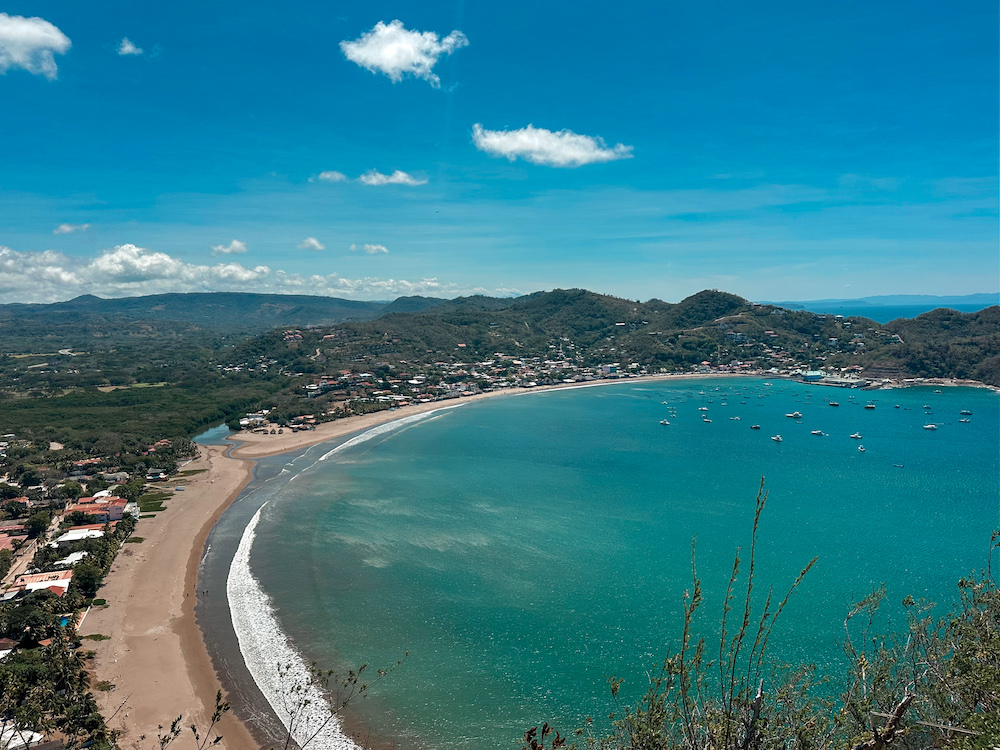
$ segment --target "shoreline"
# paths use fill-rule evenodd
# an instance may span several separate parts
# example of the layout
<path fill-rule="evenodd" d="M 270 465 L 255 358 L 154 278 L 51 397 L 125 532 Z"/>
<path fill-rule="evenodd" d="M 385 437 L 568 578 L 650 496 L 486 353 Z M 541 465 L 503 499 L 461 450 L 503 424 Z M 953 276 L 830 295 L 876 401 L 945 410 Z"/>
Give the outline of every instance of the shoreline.
<path fill-rule="evenodd" d="M 189 725 L 194 721 L 203 733 L 213 709 L 216 689 L 239 692 L 239 679 L 225 673 L 225 663 L 209 652 L 204 624 L 195 617 L 206 545 L 221 516 L 253 481 L 255 467 L 260 459 L 304 450 L 317 444 L 348 438 L 378 426 L 423 413 L 450 408 L 489 398 L 620 384 L 729 378 L 788 379 L 769 373 L 693 373 L 613 379 L 494 391 L 472 396 L 420 404 L 340 419 L 308 431 L 275 435 L 236 434 L 228 437 L 229 445 L 199 446 L 199 456 L 183 468 L 207 471 L 181 479 L 186 491 L 175 493 L 165 509 L 151 519 L 144 519 L 136 532 L 147 541 L 122 549 L 100 594 L 110 602 L 107 608 L 94 608 L 80 634 L 105 633 L 111 639 L 96 643 L 97 657 L 94 670 L 98 679 L 115 682 L 116 690 L 98 694 L 98 701 L 112 728 L 125 728 L 123 748 L 143 735 L 154 739 L 159 725 L 168 726 L 176 715 L 183 715 L 184 732 L 173 746 L 180 748 L 194 747 Z M 244 697 L 243 704 L 226 714 L 217 729 L 224 739 L 218 746 L 229 749 L 259 747 L 274 739 L 260 710 Z M 345 734 L 353 738 L 361 728 L 348 717 L 343 717 Z M 932 382 L 895 387 L 946 385 L 980 387 L 985 384 Z M 141 654 L 119 664 L 115 656 L 134 651 Z"/>
<path fill-rule="evenodd" d="M 175 492 L 163 511 L 141 521 L 135 535 L 144 541 L 122 547 L 99 593 L 109 604 L 93 608 L 79 630 L 81 636 L 102 634 L 106 639 L 92 643 L 96 656 L 93 670 L 97 679 L 112 683 L 115 688 L 94 693 L 110 728 L 122 731 L 120 742 L 123 747 L 136 747 L 144 735 L 147 743 L 178 716 L 182 716 L 182 733 L 172 746 L 182 749 L 196 746 L 189 728 L 193 722 L 204 735 L 213 711 L 216 692 L 221 686 L 194 614 L 199 567 L 208 534 L 252 478 L 252 462 L 226 457 L 226 446 L 199 446 L 199 456 L 185 465 L 185 470 L 204 471 L 180 480 L 185 492 Z M 234 749 L 257 746 L 255 741 L 241 720 L 229 712 L 215 729 L 225 737 L 221 746 Z"/>
<path fill-rule="evenodd" d="M 243 459 L 258 459 L 282 454 L 309 447 L 414 415 L 492 398 L 516 397 L 530 394 L 623 384 L 728 378 L 751 378 L 764 379 L 777 376 L 754 373 L 686 373 L 655 375 L 548 385 L 529 388 L 510 388 L 486 392 L 463 397 L 413 404 L 395 409 L 378 411 L 363 415 L 357 415 L 323 423 L 311 430 L 279 435 L 268 435 L 240 432 L 226 438 L 236 443 L 230 455 Z"/>

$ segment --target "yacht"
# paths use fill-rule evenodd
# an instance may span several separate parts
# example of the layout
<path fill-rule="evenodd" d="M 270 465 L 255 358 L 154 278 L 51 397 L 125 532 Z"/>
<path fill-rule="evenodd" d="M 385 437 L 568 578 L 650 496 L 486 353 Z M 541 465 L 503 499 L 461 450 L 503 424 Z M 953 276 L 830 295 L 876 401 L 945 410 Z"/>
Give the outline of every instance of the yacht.
<path fill-rule="evenodd" d="M 865 449 L 863 445 L 859 445 L 858 447 L 858 451 L 863 453 L 864 451 L 865 453 Z"/>
<path fill-rule="evenodd" d="M 772 441 L 776 442 L 780 442 L 779 443 L 783 441 L 779 433 L 778 435 L 773 436 L 771 437 Z"/>
<path fill-rule="evenodd" d="M 865 404 L 864 408 L 866 409 L 873 410 L 876 408 L 875 404 L 871 403 L 867 403 L 869 404 Z"/>
<path fill-rule="evenodd" d="M 751 429 L 754 430 L 759 430 L 761 429 L 760 425 L 756 424 L 755 425 L 751 425 Z"/>
<path fill-rule="evenodd" d="M 859 440 L 863 438 L 861 434 L 856 432 L 850 435 L 850 438 Z"/>
<path fill-rule="evenodd" d="M 703 407 L 698 407 L 698 410 L 707 412 L 708 411 L 708 407 L 701 406 Z"/>
<path fill-rule="evenodd" d="M 972 414 L 971 410 L 964 409 L 960 411 L 961 416 L 962 415 L 966 415 L 971 416 Z"/>
<path fill-rule="evenodd" d="M 664 419 L 659 422 L 662 425 L 669 425 L 670 423 L 668 420 Z"/>
<path fill-rule="evenodd" d="M 800 419 L 802 416 L 801 412 L 797 411 L 790 413 L 786 413 L 786 415 L 785 416 L 789 418 Z"/>
<path fill-rule="evenodd" d="M 825 434 L 820 430 L 814 430 L 810 432 L 813 435 L 822 436 Z"/>
<path fill-rule="evenodd" d="M 829 402 L 829 405 L 832 407 L 839 407 L 839 403 L 834 401 L 833 402 Z"/>
<path fill-rule="evenodd" d="M 958 420 L 961 423 L 970 423 L 971 421 L 968 417 L 963 417 Z"/>
<path fill-rule="evenodd" d="M 931 424 L 924 425 L 924 429 L 927 430 L 937 430 L 938 428 L 936 424 L 931 423 Z"/>

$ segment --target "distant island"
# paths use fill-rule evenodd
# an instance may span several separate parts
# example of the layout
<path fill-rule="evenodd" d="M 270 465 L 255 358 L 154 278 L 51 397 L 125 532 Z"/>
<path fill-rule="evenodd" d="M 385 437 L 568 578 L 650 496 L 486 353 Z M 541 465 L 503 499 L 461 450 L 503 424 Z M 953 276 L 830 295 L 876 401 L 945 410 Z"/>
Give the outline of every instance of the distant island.
<path fill-rule="evenodd" d="M 976 312 L 987 307 L 1000 304 L 1000 293 L 981 293 L 977 294 L 943 296 L 927 295 L 881 295 L 856 298 L 839 298 L 797 301 L 782 301 L 764 302 L 788 309 L 807 310 L 813 312 L 852 315 L 864 315 L 883 323 L 898 318 L 914 317 L 939 308 L 953 309 L 962 312 Z"/>

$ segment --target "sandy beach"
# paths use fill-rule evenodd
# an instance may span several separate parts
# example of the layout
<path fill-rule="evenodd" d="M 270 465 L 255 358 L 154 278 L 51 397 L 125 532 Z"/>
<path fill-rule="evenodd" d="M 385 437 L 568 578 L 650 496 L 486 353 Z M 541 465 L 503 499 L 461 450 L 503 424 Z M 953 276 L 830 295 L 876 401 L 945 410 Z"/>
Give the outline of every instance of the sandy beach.
<path fill-rule="evenodd" d="M 280 435 L 242 433 L 232 436 L 236 446 L 199 446 L 200 456 L 181 468 L 201 472 L 164 484 L 165 489 L 182 483 L 184 492 L 175 492 L 163 511 L 140 521 L 134 534 L 145 541 L 124 546 L 98 595 L 109 603 L 92 609 L 79 629 L 80 635 L 105 635 L 109 639 L 85 643 L 96 652 L 95 681 L 107 681 L 116 686 L 111 691 L 95 693 L 111 728 L 122 731 L 121 747 L 149 747 L 160 726 L 166 727 L 178 716 L 182 716 L 183 734 L 170 746 L 183 750 L 196 747 L 189 726 L 207 727 L 220 683 L 194 614 L 200 563 L 208 533 L 250 480 L 254 460 L 297 450 L 356 433 L 408 416 L 491 398 L 513 397 L 552 390 L 665 380 L 700 379 L 719 375 L 671 375 L 503 390 L 341 419 L 301 432 L 286 431 Z M 230 711 L 217 728 L 223 739 L 219 747 L 238 750 L 260 746 L 244 723 Z"/>
<path fill-rule="evenodd" d="M 154 747 L 159 725 L 168 726 L 178 716 L 183 716 L 183 734 L 171 747 L 196 748 L 189 725 L 196 724 L 203 732 L 209 722 L 219 684 L 194 616 L 198 566 L 208 532 L 250 479 L 252 463 L 225 457 L 225 446 L 200 446 L 200 456 L 182 469 L 203 471 L 180 481 L 186 488 L 167 501 L 165 511 L 139 521 L 135 535 L 145 541 L 123 546 L 98 596 L 108 601 L 106 607 L 93 607 L 79 630 L 81 635 L 103 634 L 109 640 L 85 641 L 85 647 L 97 651 L 95 666 L 96 680 L 112 682 L 116 687 L 108 692 L 96 691 L 98 702 L 111 727 L 122 731 L 121 747 Z M 219 728 L 225 748 L 250 748 L 258 746 L 241 722 L 227 714 Z"/>
<path fill-rule="evenodd" d="M 86 647 L 95 650 L 95 680 L 113 683 L 112 691 L 95 691 L 110 726 L 122 732 L 121 747 L 150 747 L 160 728 L 182 715 L 183 734 L 171 745 L 181 750 L 197 747 L 189 727 L 193 722 L 203 731 L 208 725 L 220 684 L 194 615 L 199 565 L 210 530 L 251 479 L 253 460 L 297 450 L 412 415 L 489 398 L 510 397 L 553 389 L 612 384 L 616 380 L 493 392 L 337 420 L 310 431 L 272 435 L 237 434 L 232 451 L 225 446 L 199 446 L 200 456 L 181 468 L 197 473 L 164 484 L 165 489 L 181 484 L 185 491 L 175 492 L 161 513 L 140 520 L 134 535 L 145 541 L 123 547 L 98 595 L 108 606 L 92 608 L 79 630 L 81 635 L 107 635 L 107 640 L 85 640 Z M 219 747 L 240 750 L 259 746 L 244 723 L 230 712 L 217 728 L 224 738 Z"/>
<path fill-rule="evenodd" d="M 227 446 L 199 446 L 200 456 L 182 469 L 202 471 L 165 484 L 170 487 L 183 483 L 185 491 L 175 493 L 164 511 L 140 521 L 135 534 L 145 541 L 124 546 L 98 596 L 107 600 L 107 607 L 93 607 L 80 629 L 81 635 L 105 634 L 109 640 L 85 642 L 98 653 L 95 664 L 96 679 L 116 685 L 111 692 L 97 692 L 99 703 L 112 728 L 123 730 L 122 747 L 150 747 L 160 725 L 168 726 L 176 716 L 183 716 L 184 733 L 171 747 L 196 748 L 188 725 L 207 726 L 220 684 L 194 615 L 200 563 L 209 531 L 250 480 L 255 459 L 290 452 L 357 433 L 401 418 L 490 398 L 512 397 L 557 389 L 588 387 L 625 382 L 636 384 L 666 380 L 717 378 L 720 374 L 658 376 L 498 391 L 458 399 L 421 404 L 328 422 L 313 430 L 276 435 L 243 433 L 233 436 L 236 446 L 227 452 Z M 243 722 L 230 712 L 218 728 L 224 739 L 220 747 L 238 750 L 259 746 Z"/>
<path fill-rule="evenodd" d="M 459 398 L 410 405 L 398 409 L 351 417 L 321 424 L 313 430 L 296 432 L 286 431 L 281 435 L 259 434 L 241 432 L 232 438 L 240 443 L 230 454 L 245 459 L 255 459 L 300 449 L 330 440 L 336 439 L 402 418 L 426 412 L 491 398 L 508 398 L 549 391 L 602 386 L 625 383 L 641 383 L 718 378 L 723 377 L 761 377 L 760 374 L 733 373 L 717 374 L 686 374 L 652 375 L 631 378 L 600 380 L 523 388 L 514 388 L 487 392 Z"/>

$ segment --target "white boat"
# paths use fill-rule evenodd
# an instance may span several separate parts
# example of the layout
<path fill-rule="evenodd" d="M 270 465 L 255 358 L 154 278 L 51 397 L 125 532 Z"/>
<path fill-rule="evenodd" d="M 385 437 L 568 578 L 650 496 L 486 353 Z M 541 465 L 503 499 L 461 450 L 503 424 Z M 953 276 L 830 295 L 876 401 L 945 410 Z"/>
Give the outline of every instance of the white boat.
<path fill-rule="evenodd" d="M 735 421 L 740 421 L 741 419 L 742 418 L 738 416 L 737 416 L 730 417 L 730 420 Z"/>
<path fill-rule="evenodd" d="M 971 416 L 972 414 L 971 410 L 964 409 L 960 411 L 961 416 L 962 415 L 966 415 Z"/>
<path fill-rule="evenodd" d="M 707 423 L 711 423 L 712 421 L 712 420 L 706 417 L 703 420 L 703 422 Z"/>
<path fill-rule="evenodd" d="M 862 439 L 862 435 L 861 434 L 856 432 L 852 434 L 849 436 L 853 439 Z"/>
<path fill-rule="evenodd" d="M 937 425 L 932 423 L 933 424 L 930 424 L 924 425 L 924 429 L 927 430 L 936 430 L 938 429 Z"/>
<path fill-rule="evenodd" d="M 829 402 L 829 405 L 832 407 L 839 407 L 839 403 L 837 402 Z"/>
<path fill-rule="evenodd" d="M 659 422 L 662 425 L 669 425 L 670 423 L 668 420 L 664 419 Z"/>
<path fill-rule="evenodd" d="M 873 410 L 876 408 L 875 404 L 871 403 L 869 403 L 864 406 L 865 409 Z"/>
<path fill-rule="evenodd" d="M 861 452 L 865 452 L 865 449 L 863 445 L 859 445 L 858 447 L 858 451 Z"/>
<path fill-rule="evenodd" d="M 779 433 L 778 435 L 773 436 L 771 437 L 772 441 L 779 442 L 779 443 L 783 441 Z"/>
<path fill-rule="evenodd" d="M 760 425 L 754 424 L 756 425 L 751 425 L 751 429 L 754 430 L 759 430 L 761 429 Z"/>
<path fill-rule="evenodd" d="M 789 418 L 799 419 L 803 416 L 802 415 L 799 411 L 796 411 L 792 413 L 786 413 L 786 415 L 785 416 Z"/>
<path fill-rule="evenodd" d="M 970 419 L 966 417 L 963 417 L 959 419 L 960 424 L 961 423 L 970 423 L 971 421 Z"/>
<path fill-rule="evenodd" d="M 820 430 L 814 430 L 810 432 L 813 435 L 822 436 L 825 434 Z"/>

